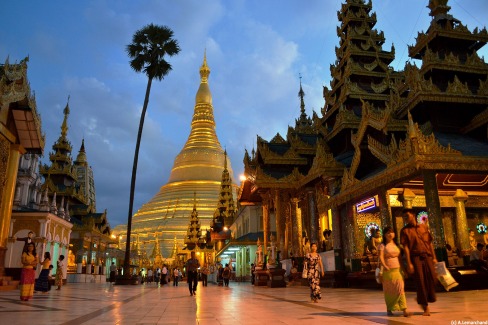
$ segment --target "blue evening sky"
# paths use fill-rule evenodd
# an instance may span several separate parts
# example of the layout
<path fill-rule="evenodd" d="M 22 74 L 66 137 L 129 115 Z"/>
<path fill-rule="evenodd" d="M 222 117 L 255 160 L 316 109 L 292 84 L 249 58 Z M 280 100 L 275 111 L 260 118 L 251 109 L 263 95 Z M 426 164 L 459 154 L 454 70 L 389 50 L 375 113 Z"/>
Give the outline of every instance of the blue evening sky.
<path fill-rule="evenodd" d="M 174 159 L 183 146 L 189 134 L 196 92 L 199 85 L 199 70 L 205 48 L 211 73 L 209 80 L 219 140 L 229 153 L 236 178 L 242 173 L 244 149 L 252 150 L 258 134 L 269 141 L 277 132 L 285 136 L 288 125 L 292 125 L 299 114 L 299 74 L 301 74 L 307 115 L 323 107 L 322 86 L 330 83 L 329 65 L 336 60 L 334 48 L 340 43 L 336 33 L 337 17 L 342 1 L 336 0 L 179 0 L 150 0 L 132 1 L 126 0 L 46 1 L 6 0 L 0 2 L 0 63 L 7 58 L 14 64 L 29 55 L 28 79 L 35 94 L 44 132 L 46 136 L 45 162 L 54 142 L 59 136 L 63 116 L 62 111 L 70 95 L 69 137 L 75 158 L 84 137 L 88 160 L 95 173 L 98 211 L 108 210 L 108 217 L 112 226 L 125 223 L 127 218 L 130 179 L 136 136 L 147 80 L 143 74 L 137 74 L 130 69 L 125 49 L 135 31 L 150 23 L 170 26 L 181 47 L 180 55 L 169 59 L 174 69 L 164 80 L 153 83 L 141 146 L 135 198 L 135 211 L 152 197 L 167 182 Z M 418 32 L 427 30 L 430 21 L 428 0 L 373 0 L 373 10 L 378 14 L 376 29 L 384 31 L 386 40 L 383 48 L 389 51 L 393 42 L 396 49 L 396 59 L 390 66 L 401 71 L 408 57 L 407 45 L 413 45 Z M 451 14 L 472 29 L 485 27 L 487 20 L 488 0 L 450 0 Z M 478 53 L 486 59 L 488 50 L 484 48 Z"/>

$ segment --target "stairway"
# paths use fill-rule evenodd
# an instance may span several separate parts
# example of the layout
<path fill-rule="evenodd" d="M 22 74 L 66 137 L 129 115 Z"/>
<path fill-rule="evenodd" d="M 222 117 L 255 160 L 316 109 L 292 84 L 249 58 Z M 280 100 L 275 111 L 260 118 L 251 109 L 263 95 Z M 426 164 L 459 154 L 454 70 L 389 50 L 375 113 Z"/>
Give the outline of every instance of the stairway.
<path fill-rule="evenodd" d="M 16 280 L 13 280 L 12 277 L 8 276 L 0 276 L 0 291 L 7 291 L 16 290 L 20 281 Z"/>

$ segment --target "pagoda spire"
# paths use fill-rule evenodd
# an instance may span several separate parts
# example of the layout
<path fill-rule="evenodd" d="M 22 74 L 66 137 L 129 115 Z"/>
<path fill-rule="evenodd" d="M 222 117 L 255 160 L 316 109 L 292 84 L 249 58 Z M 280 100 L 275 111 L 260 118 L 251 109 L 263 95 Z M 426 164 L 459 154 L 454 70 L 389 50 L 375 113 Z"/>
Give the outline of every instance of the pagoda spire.
<path fill-rule="evenodd" d="M 227 152 L 225 148 L 224 153 L 224 171 L 227 171 Z"/>
<path fill-rule="evenodd" d="M 300 99 L 300 108 L 301 116 L 305 115 L 305 107 L 304 98 L 305 94 L 302 88 L 301 78 L 302 79 L 301 75 L 300 74 L 300 89 L 298 95 Z"/>
<path fill-rule="evenodd" d="M 187 232 L 185 242 L 186 245 L 189 250 L 193 250 L 201 241 L 201 229 L 200 222 L 198 217 L 198 213 L 196 207 L 196 192 L 194 192 L 194 203 L 193 210 L 190 216 L 190 221 L 189 223 Z"/>
<path fill-rule="evenodd" d="M 174 242 L 172 252 L 170 258 L 174 258 L 174 260 L 177 256 L 178 252 L 178 246 L 176 236 L 174 238 Z"/>
<path fill-rule="evenodd" d="M 155 241 L 155 242 L 152 253 L 150 256 L 152 258 L 156 258 L 157 256 L 161 256 L 160 246 L 159 243 L 159 239 L 157 234 L 154 235 Z"/>
<path fill-rule="evenodd" d="M 305 93 L 303 90 L 301 81 L 303 76 L 299 75 L 300 81 L 300 88 L 298 94 L 299 99 L 300 97 L 300 111 L 301 113 L 298 119 L 295 120 L 295 131 L 302 133 L 309 133 L 313 131 L 312 126 L 313 122 L 312 121 L 307 115 L 305 111 L 305 103 L 304 101 Z"/>
<path fill-rule="evenodd" d="M 215 131 L 215 126 L 216 126 L 214 118 L 212 102 L 212 95 L 209 87 L 208 80 L 210 73 L 210 69 L 207 64 L 206 53 L 205 53 L 202 65 L 200 68 L 200 73 L 201 79 L 199 88 L 196 95 L 194 111 L 191 126 L 191 131 L 188 139 L 182 151 L 183 152 L 194 148 L 203 146 L 207 148 L 222 150 Z"/>
<path fill-rule="evenodd" d="M 88 164 L 86 154 L 84 143 L 84 139 L 83 137 L 82 142 L 79 152 L 75 161 L 76 164 L 85 166 Z"/>
<path fill-rule="evenodd" d="M 70 113 L 69 102 L 70 96 L 68 96 L 68 100 L 66 105 L 63 111 L 64 117 L 64 119 L 61 128 L 61 137 L 62 139 L 66 139 L 67 134 L 68 130 L 68 122 L 67 124 L 68 117 Z"/>
<path fill-rule="evenodd" d="M 214 216 L 211 227 L 214 232 L 220 232 L 225 226 L 229 226 L 233 223 L 235 214 L 235 207 L 232 190 L 232 180 L 228 171 L 227 166 L 227 153 L 225 150 L 224 155 L 224 169 L 222 173 L 221 185 L 219 194 L 219 198 L 217 204 L 217 208 L 215 209 Z"/>

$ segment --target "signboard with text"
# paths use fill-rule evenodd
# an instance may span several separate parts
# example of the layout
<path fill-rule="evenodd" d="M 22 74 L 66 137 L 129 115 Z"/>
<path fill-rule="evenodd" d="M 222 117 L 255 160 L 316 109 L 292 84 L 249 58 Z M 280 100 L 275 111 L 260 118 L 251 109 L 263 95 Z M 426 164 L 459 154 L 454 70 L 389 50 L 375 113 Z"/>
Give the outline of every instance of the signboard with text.
<path fill-rule="evenodd" d="M 377 204 L 376 197 L 371 197 L 356 204 L 356 209 L 358 213 L 364 212 L 366 211 L 377 207 Z"/>

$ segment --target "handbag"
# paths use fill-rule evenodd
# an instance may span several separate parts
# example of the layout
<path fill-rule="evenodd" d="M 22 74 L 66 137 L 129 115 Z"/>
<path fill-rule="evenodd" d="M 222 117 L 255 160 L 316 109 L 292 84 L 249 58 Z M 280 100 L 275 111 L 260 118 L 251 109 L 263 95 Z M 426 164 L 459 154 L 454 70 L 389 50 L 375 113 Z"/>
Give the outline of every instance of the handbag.
<path fill-rule="evenodd" d="M 308 276 L 308 269 L 307 264 L 305 261 L 302 273 L 302 278 L 307 278 Z"/>
<path fill-rule="evenodd" d="M 439 282 L 441 283 L 446 291 L 448 291 L 453 288 L 459 285 L 456 281 L 452 276 L 448 269 L 447 269 L 444 261 L 435 264 L 435 268 Z"/>

